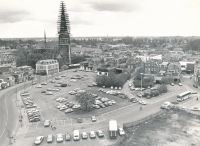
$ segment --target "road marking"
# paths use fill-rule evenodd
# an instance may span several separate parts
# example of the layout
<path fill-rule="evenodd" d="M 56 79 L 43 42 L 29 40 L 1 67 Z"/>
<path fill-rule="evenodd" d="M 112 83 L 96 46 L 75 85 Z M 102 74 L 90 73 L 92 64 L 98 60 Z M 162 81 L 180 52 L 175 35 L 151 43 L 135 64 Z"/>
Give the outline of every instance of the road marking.
<path fill-rule="evenodd" d="M 5 127 L 7 127 L 8 115 L 8 111 L 6 101 L 6 97 L 5 99 L 5 103 L 6 107 L 7 119 L 6 117 L 7 121 L 6 119 L 6 124 L 3 131 L 0 137 L 1 138 L 4 133 L 6 128 Z"/>

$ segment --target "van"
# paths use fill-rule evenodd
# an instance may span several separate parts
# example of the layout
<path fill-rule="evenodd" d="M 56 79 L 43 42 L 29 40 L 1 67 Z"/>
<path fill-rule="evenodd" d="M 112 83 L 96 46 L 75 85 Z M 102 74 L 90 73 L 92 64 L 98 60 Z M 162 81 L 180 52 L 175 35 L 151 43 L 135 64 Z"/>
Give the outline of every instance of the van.
<path fill-rule="evenodd" d="M 79 140 L 79 130 L 74 130 L 74 140 Z"/>

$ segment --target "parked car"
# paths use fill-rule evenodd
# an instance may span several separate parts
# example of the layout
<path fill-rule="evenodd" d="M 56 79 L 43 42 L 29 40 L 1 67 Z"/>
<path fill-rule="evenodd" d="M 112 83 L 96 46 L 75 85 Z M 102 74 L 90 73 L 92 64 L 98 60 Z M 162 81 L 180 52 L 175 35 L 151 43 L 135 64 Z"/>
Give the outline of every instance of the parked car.
<path fill-rule="evenodd" d="M 60 80 L 62 78 L 60 77 L 55 77 L 55 80 Z"/>
<path fill-rule="evenodd" d="M 68 133 L 66 133 L 65 137 L 66 141 L 70 141 L 71 137 L 72 136 Z"/>
<path fill-rule="evenodd" d="M 92 116 L 91 119 L 92 122 L 96 122 L 97 120 L 95 116 Z"/>
<path fill-rule="evenodd" d="M 102 108 L 105 108 L 104 104 L 102 103 L 98 105 Z"/>
<path fill-rule="evenodd" d="M 83 139 L 87 139 L 87 137 L 88 137 L 86 132 L 82 132 L 82 137 Z"/>
<path fill-rule="evenodd" d="M 172 86 L 174 86 L 174 83 L 169 84 Z"/>
<path fill-rule="evenodd" d="M 63 137 L 62 133 L 58 133 L 60 134 L 57 134 L 57 142 L 62 142 L 63 141 Z"/>
<path fill-rule="evenodd" d="M 90 131 L 90 138 L 95 138 L 96 136 L 94 131 Z"/>
<path fill-rule="evenodd" d="M 37 82 L 33 82 L 32 85 L 38 84 L 37 83 Z"/>
<path fill-rule="evenodd" d="M 125 132 L 123 128 L 118 128 L 118 131 L 120 136 L 125 135 Z"/>
<path fill-rule="evenodd" d="M 47 83 L 45 82 L 43 83 L 40 84 L 42 85 L 47 85 Z"/>
<path fill-rule="evenodd" d="M 47 143 L 52 143 L 53 141 L 53 135 L 51 134 L 50 133 L 47 137 Z"/>
<path fill-rule="evenodd" d="M 73 112 L 73 109 L 70 108 L 65 110 L 65 114 Z"/>
<path fill-rule="evenodd" d="M 180 83 L 177 84 L 180 86 L 182 86 L 182 84 Z"/>
<path fill-rule="evenodd" d="M 197 91 L 191 91 L 191 94 L 197 94 Z"/>
<path fill-rule="evenodd" d="M 55 83 L 55 81 L 53 80 L 51 80 L 51 83 Z"/>
<path fill-rule="evenodd" d="M 67 87 L 67 84 L 61 84 L 61 87 Z"/>
<path fill-rule="evenodd" d="M 113 104 L 115 104 L 117 103 L 113 100 L 109 101 Z"/>
<path fill-rule="evenodd" d="M 40 118 L 30 118 L 29 121 L 31 122 L 35 122 L 40 121 Z"/>
<path fill-rule="evenodd" d="M 51 92 L 46 92 L 46 95 L 53 95 L 53 93 Z"/>
<path fill-rule="evenodd" d="M 49 127 L 50 125 L 50 120 L 45 120 L 44 123 L 44 127 Z"/>
<path fill-rule="evenodd" d="M 46 90 L 42 90 L 44 91 L 41 91 L 41 93 L 46 93 Z"/>
<path fill-rule="evenodd" d="M 194 84 L 193 83 L 193 87 L 198 88 L 198 85 Z"/>
<path fill-rule="evenodd" d="M 47 88 L 47 91 L 52 91 L 52 88 Z"/>
<path fill-rule="evenodd" d="M 60 87 L 60 84 L 57 84 L 53 87 Z"/>
<path fill-rule="evenodd" d="M 41 85 L 37 85 L 36 88 L 42 88 L 42 86 Z"/>
<path fill-rule="evenodd" d="M 37 145 L 39 144 L 43 141 L 44 137 L 45 136 L 38 136 L 35 141 L 34 143 Z"/>
<path fill-rule="evenodd" d="M 99 109 L 100 107 L 100 106 L 95 104 L 95 105 L 92 106 L 96 109 Z"/>
<path fill-rule="evenodd" d="M 68 92 L 70 95 L 74 95 L 78 92 L 72 91 Z"/>
<path fill-rule="evenodd" d="M 97 132 L 96 132 L 99 138 L 100 137 L 104 137 L 104 134 L 102 130 L 97 130 Z"/>
<path fill-rule="evenodd" d="M 78 123 L 82 123 L 82 118 L 78 118 L 77 121 Z"/>

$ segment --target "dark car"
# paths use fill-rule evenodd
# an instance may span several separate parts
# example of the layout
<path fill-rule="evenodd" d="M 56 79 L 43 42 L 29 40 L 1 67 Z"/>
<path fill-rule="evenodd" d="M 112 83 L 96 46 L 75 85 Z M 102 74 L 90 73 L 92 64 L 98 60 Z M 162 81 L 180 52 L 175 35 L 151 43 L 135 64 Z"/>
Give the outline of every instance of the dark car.
<path fill-rule="evenodd" d="M 30 118 L 29 121 L 32 122 L 36 122 L 41 120 L 38 118 Z"/>
<path fill-rule="evenodd" d="M 41 91 L 41 93 L 46 93 L 46 90 L 42 90 L 44 91 Z"/>
<path fill-rule="evenodd" d="M 193 86 L 196 88 L 198 88 L 198 85 L 194 84 Z"/>
<path fill-rule="evenodd" d="M 61 87 L 67 87 L 67 84 L 61 84 Z"/>
<path fill-rule="evenodd" d="M 70 141 L 71 137 L 72 136 L 68 133 L 66 133 L 65 137 L 66 141 Z"/>
<path fill-rule="evenodd" d="M 73 103 L 69 103 L 68 107 L 71 108 L 72 108 L 74 104 Z"/>

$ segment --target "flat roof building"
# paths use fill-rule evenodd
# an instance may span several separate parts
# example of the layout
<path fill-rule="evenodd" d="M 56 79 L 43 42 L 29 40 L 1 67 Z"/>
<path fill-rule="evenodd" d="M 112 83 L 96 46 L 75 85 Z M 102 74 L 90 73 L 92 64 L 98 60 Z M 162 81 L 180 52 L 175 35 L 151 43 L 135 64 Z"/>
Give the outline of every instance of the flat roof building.
<path fill-rule="evenodd" d="M 36 74 L 40 74 L 45 75 L 57 73 L 59 72 L 59 65 L 58 61 L 53 59 L 48 59 L 50 60 L 39 60 L 36 64 Z"/>

